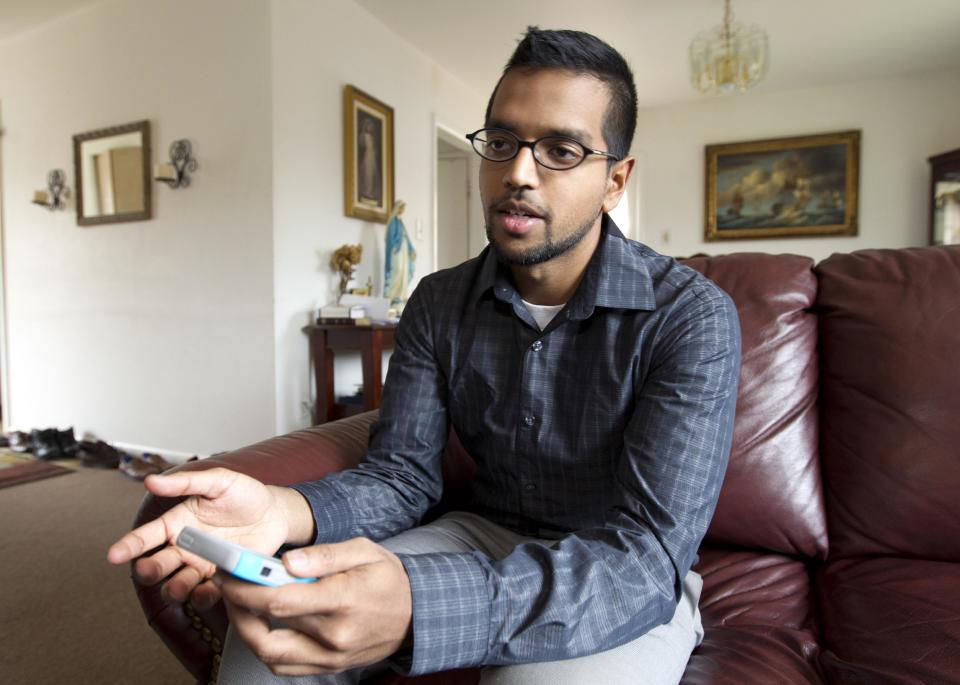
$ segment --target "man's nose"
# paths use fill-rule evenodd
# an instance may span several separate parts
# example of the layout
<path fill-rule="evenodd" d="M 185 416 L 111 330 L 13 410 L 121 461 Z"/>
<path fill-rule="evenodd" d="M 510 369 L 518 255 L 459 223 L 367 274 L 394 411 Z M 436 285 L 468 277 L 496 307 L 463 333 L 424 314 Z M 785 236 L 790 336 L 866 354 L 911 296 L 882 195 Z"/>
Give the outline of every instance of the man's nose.
<path fill-rule="evenodd" d="M 503 179 L 504 185 L 508 187 L 523 187 L 534 188 L 539 185 L 539 179 L 540 167 L 534 157 L 532 147 L 521 147 L 516 156 L 506 163 Z"/>

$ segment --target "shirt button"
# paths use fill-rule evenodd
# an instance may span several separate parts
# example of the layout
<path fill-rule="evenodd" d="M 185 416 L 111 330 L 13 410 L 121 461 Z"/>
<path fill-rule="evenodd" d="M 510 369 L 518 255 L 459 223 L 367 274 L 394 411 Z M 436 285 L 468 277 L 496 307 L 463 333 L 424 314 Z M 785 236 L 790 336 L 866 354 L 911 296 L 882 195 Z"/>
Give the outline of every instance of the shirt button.
<path fill-rule="evenodd" d="M 532 427 L 534 425 L 535 421 L 534 417 L 529 415 L 524 417 L 523 418 L 523 422 L 524 426 L 528 427 Z"/>
<path fill-rule="evenodd" d="M 535 491 L 537 488 L 536 484 L 532 483 L 526 483 L 523 487 L 524 490 L 530 492 Z"/>
<path fill-rule="evenodd" d="M 542 341 L 538 340 L 531 345 L 531 349 L 536 352 L 541 350 L 543 346 Z"/>

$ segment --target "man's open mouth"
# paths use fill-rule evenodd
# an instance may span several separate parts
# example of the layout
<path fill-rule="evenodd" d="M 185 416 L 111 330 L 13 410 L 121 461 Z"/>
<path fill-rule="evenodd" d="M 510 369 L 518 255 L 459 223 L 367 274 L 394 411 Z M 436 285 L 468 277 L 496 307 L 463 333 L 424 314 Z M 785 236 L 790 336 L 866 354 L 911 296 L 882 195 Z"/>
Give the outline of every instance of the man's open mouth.
<path fill-rule="evenodd" d="M 520 203 L 511 203 L 503 203 L 497 210 L 501 213 L 510 216 L 535 219 L 543 219 L 542 215 L 527 205 Z"/>

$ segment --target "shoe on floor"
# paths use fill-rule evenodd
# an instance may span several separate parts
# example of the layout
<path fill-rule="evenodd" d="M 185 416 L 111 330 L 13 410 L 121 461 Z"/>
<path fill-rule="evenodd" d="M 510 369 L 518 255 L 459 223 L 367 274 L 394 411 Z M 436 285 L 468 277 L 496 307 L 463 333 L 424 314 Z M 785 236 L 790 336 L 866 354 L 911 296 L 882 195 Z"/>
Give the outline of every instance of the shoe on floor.
<path fill-rule="evenodd" d="M 113 469 L 118 467 L 121 457 L 121 453 L 107 443 L 101 440 L 92 441 L 90 440 L 83 440 L 78 444 L 77 455 L 82 465 L 86 467 Z"/>
<path fill-rule="evenodd" d="M 6 435 L 10 449 L 15 452 L 22 453 L 30 452 L 32 449 L 32 438 L 30 434 L 22 431 L 14 431 Z"/>
<path fill-rule="evenodd" d="M 79 444 L 75 438 L 73 426 L 65 430 L 57 432 L 57 438 L 64 457 L 69 458 L 76 457 L 79 449 Z"/>
<path fill-rule="evenodd" d="M 59 440 L 59 433 L 56 429 L 53 428 L 49 429 L 35 429 L 31 431 L 32 448 L 31 450 L 37 459 L 47 461 L 63 458 L 63 452 Z"/>

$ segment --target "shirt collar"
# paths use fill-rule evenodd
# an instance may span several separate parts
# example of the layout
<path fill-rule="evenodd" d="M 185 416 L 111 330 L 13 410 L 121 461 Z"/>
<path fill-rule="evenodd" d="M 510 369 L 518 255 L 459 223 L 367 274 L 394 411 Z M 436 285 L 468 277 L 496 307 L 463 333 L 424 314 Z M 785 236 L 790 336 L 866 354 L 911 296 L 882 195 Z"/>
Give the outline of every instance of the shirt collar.
<path fill-rule="evenodd" d="M 639 245 L 627 239 L 609 215 L 603 214 L 601 226 L 601 237 L 597 248 L 576 291 L 568 304 L 567 317 L 574 320 L 587 319 L 597 306 L 616 309 L 655 310 L 655 299 L 652 281 L 643 252 Z M 493 250 L 487 246 L 472 300 L 476 301 L 492 290 L 496 299 L 513 304 L 520 304 L 521 300 L 508 274 L 508 270 L 500 265 Z"/>

